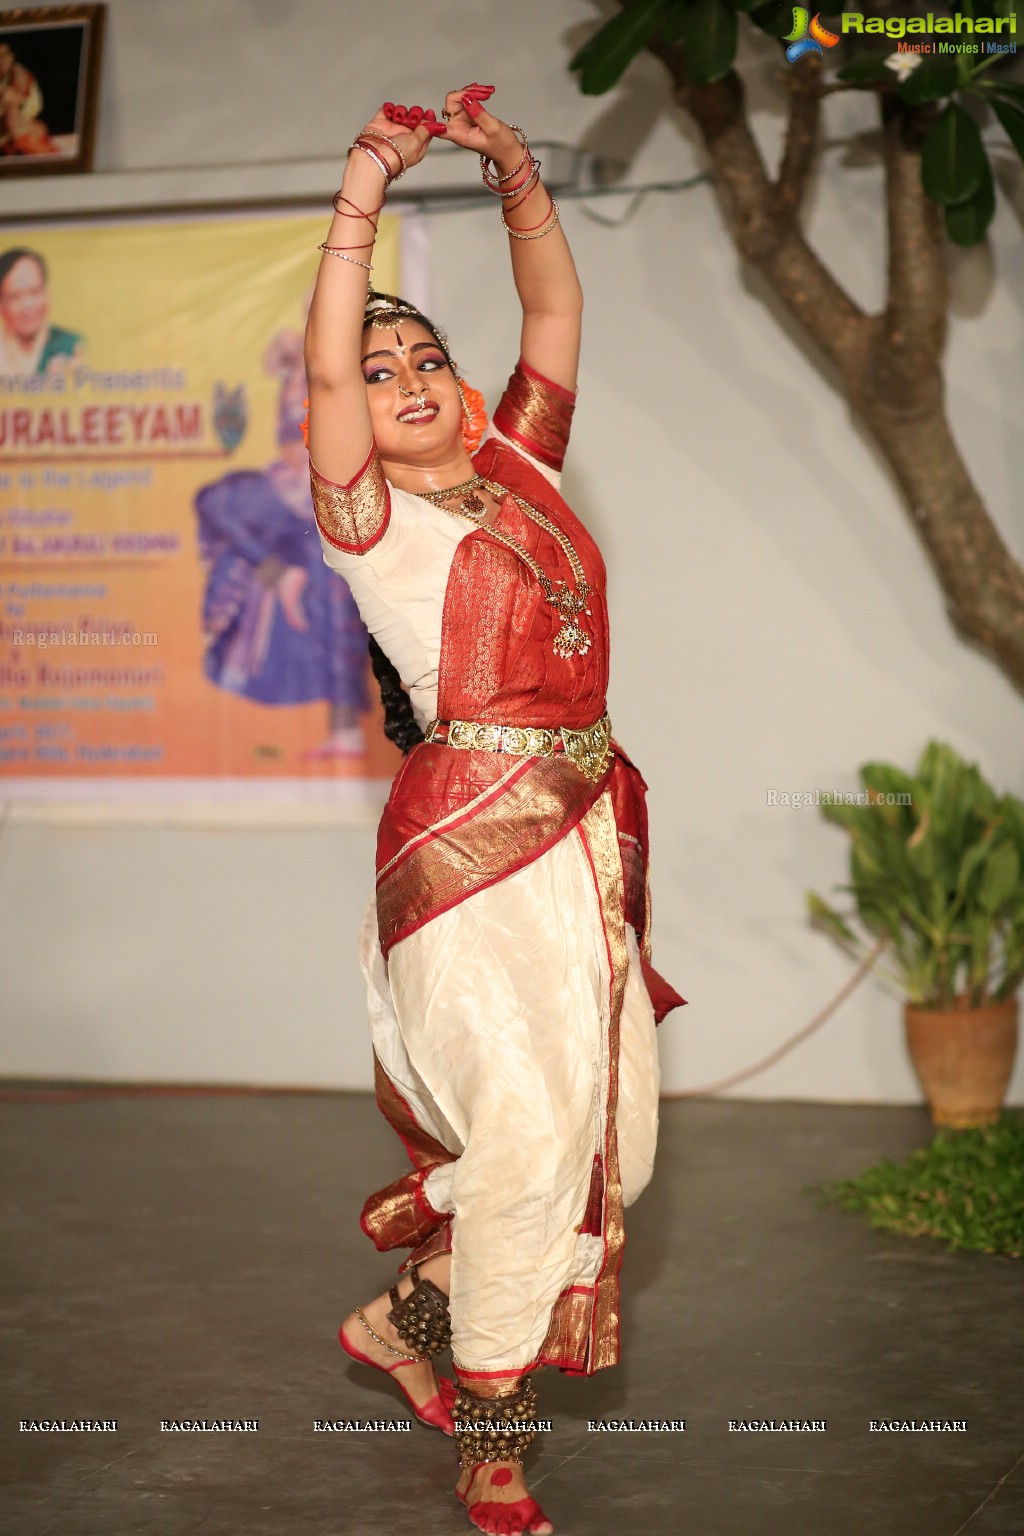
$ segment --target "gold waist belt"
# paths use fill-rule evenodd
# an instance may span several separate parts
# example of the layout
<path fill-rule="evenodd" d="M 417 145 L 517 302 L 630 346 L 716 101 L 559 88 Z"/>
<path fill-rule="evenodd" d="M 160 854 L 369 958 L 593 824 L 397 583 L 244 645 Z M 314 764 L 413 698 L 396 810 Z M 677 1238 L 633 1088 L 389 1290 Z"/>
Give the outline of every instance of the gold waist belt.
<path fill-rule="evenodd" d="M 463 749 L 546 756 L 564 752 L 583 775 L 594 782 L 604 773 L 611 755 L 611 728 L 609 715 L 605 715 L 584 730 L 575 730 L 565 727 L 548 728 L 497 724 L 461 720 L 443 721 L 436 718 L 430 722 L 425 733 L 425 742 Z"/>

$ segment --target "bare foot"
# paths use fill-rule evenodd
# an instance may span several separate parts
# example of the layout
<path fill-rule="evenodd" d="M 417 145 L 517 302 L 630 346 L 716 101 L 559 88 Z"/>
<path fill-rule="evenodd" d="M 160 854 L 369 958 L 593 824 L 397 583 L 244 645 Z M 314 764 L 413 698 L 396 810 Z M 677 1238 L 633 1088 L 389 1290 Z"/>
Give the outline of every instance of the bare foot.
<path fill-rule="evenodd" d="M 550 1536 L 555 1527 L 529 1493 L 522 1467 L 514 1462 L 496 1461 L 463 1471 L 456 1486 L 456 1495 L 467 1505 L 470 1521 L 481 1530 L 487 1532 L 529 1533 L 533 1536 Z"/>

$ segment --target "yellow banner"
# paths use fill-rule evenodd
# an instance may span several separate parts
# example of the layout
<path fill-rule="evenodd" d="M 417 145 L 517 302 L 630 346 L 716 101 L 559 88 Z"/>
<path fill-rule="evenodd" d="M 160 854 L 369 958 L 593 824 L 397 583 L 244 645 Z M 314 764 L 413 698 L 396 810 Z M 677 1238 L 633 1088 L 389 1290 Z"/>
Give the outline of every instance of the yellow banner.
<path fill-rule="evenodd" d="M 303 327 L 327 219 L 316 215 L 219 216 L 4 230 L 0 246 L 0 767 L 8 783 L 0 793 L 55 795 L 60 787 L 131 786 L 150 780 L 251 791 L 260 783 L 330 791 L 354 779 L 390 779 L 400 758 L 381 732 L 379 699 L 370 674 L 365 630 L 344 580 L 324 566 L 312 511 L 301 423 L 304 414 Z M 398 292 L 400 216 L 382 215 L 374 255 L 374 286 Z"/>

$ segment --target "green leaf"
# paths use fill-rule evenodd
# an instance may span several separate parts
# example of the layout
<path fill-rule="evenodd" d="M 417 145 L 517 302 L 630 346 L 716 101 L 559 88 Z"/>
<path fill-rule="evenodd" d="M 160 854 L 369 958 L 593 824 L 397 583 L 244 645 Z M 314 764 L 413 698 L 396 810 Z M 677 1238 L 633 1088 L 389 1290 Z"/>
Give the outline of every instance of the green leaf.
<path fill-rule="evenodd" d="M 1020 860 L 1016 848 L 1010 843 L 1004 843 L 993 852 L 986 863 L 979 888 L 979 899 L 981 907 L 990 915 L 995 915 L 1013 899 L 1017 897 L 1019 905 Z"/>
<path fill-rule="evenodd" d="M 809 891 L 807 895 L 808 913 L 811 924 L 832 935 L 844 948 L 856 947 L 859 941 L 856 935 L 841 916 L 813 891 Z"/>
<path fill-rule="evenodd" d="M 731 68 L 736 53 L 738 30 L 736 13 L 721 0 L 694 0 L 684 14 L 681 35 L 688 71 L 696 84 L 710 84 L 724 77 Z"/>
<path fill-rule="evenodd" d="M 909 104 L 918 105 L 952 95 L 959 83 L 959 72 L 956 56 L 925 56 L 914 70 L 898 87 L 898 96 Z"/>
<path fill-rule="evenodd" d="M 972 198 L 981 186 L 988 166 L 987 159 L 977 125 L 957 103 L 951 101 L 934 121 L 926 136 L 922 151 L 922 181 L 926 195 L 939 204 L 961 204 Z"/>
<path fill-rule="evenodd" d="M 983 239 L 995 211 L 995 183 L 986 157 L 983 163 L 983 176 L 982 183 L 974 197 L 963 203 L 946 205 L 945 220 L 947 233 L 953 242 L 962 247 L 974 246 Z"/>
<path fill-rule="evenodd" d="M 681 37 L 685 20 L 685 15 L 693 0 L 667 0 L 658 24 L 658 29 L 661 37 L 667 42 L 677 42 Z"/>
<path fill-rule="evenodd" d="M 885 81 L 894 84 L 895 78 L 894 73 L 885 66 L 883 55 L 876 53 L 861 56 L 852 60 L 837 71 L 836 79 L 845 83 L 856 84 L 869 84 Z"/>
<path fill-rule="evenodd" d="M 1019 156 L 1024 160 L 1024 108 L 1020 109 L 996 98 L 991 101 L 991 106 L 1011 141 Z"/>
<path fill-rule="evenodd" d="M 1018 105 L 1024 110 L 1024 85 L 998 80 L 989 79 L 979 83 L 979 89 L 983 89 L 987 95 L 998 96 Z M 1019 31 L 1024 34 L 1024 19 L 1019 24 Z"/>
<path fill-rule="evenodd" d="M 639 3 L 616 15 L 603 26 L 583 45 L 570 62 L 569 69 L 580 72 L 580 89 L 586 95 L 601 95 L 616 84 L 629 65 L 654 34 L 664 8 L 665 0 L 639 0 Z"/>
<path fill-rule="evenodd" d="M 776 0 L 769 0 L 769 3 L 757 6 L 749 13 L 751 21 L 762 31 L 771 36 L 784 39 L 793 27 L 793 6 Z"/>
<path fill-rule="evenodd" d="M 864 788 L 881 795 L 898 794 L 910 796 L 910 804 L 902 808 L 908 811 L 913 811 L 914 780 L 907 774 L 893 765 L 868 761 L 860 768 L 860 777 Z"/>

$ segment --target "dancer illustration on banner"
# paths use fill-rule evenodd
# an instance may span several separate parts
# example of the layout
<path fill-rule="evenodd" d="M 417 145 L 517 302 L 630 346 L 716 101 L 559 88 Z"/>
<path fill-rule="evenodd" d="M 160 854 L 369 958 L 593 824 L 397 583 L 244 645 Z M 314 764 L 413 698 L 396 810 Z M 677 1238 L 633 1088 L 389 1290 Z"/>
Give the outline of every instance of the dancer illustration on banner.
<path fill-rule="evenodd" d="M 205 641 L 204 671 L 213 684 L 263 705 L 280 707 L 324 700 L 330 709 L 326 739 L 302 756 L 317 759 L 362 757 L 367 747 L 359 716 L 369 708 L 367 632 L 346 581 L 324 564 L 311 498 L 308 459 L 302 428 L 306 394 L 302 337 L 291 329 L 276 333 L 264 357 L 264 369 L 280 381 L 277 414 L 278 457 L 264 469 L 234 470 L 199 491 L 195 499 L 200 551 L 208 572 L 201 619 Z"/>
<path fill-rule="evenodd" d="M 35 250 L 15 246 L 0 253 L 0 375 L 11 377 L 34 375 L 55 375 L 66 370 L 71 360 L 80 356 L 84 340 L 80 334 L 50 323 L 50 305 L 47 264 L 43 256 Z"/>

